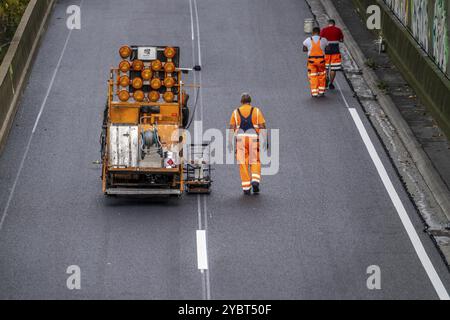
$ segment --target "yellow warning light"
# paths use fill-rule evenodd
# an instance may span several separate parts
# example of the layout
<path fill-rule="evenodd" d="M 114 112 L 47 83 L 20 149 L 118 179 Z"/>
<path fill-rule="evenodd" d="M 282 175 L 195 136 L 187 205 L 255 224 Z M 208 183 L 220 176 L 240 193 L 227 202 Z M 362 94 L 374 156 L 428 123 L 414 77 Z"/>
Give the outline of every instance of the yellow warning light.
<path fill-rule="evenodd" d="M 157 90 L 161 88 L 162 84 L 161 85 L 161 80 L 158 78 L 153 78 L 150 83 L 150 85 L 152 89 Z"/>
<path fill-rule="evenodd" d="M 126 76 L 121 76 L 119 79 L 119 85 L 122 87 L 126 87 L 130 85 L 130 81 L 129 77 L 125 75 Z"/>
<path fill-rule="evenodd" d="M 168 91 L 164 93 L 163 98 L 167 103 L 169 103 L 173 102 L 174 98 L 174 93 L 170 91 Z"/>
<path fill-rule="evenodd" d="M 167 62 L 166 64 L 165 62 L 164 69 L 166 73 L 171 73 L 175 71 L 175 66 L 173 62 Z"/>
<path fill-rule="evenodd" d="M 143 82 L 141 78 L 137 77 L 132 80 L 132 85 L 134 89 L 141 89 L 143 86 Z"/>
<path fill-rule="evenodd" d="M 129 61 L 124 60 L 120 62 L 119 66 L 119 70 L 124 73 L 128 72 L 130 70 L 131 66 Z"/>
<path fill-rule="evenodd" d="M 151 65 L 153 71 L 160 71 L 162 68 L 162 64 L 160 60 L 154 60 Z"/>
<path fill-rule="evenodd" d="M 153 102 L 157 102 L 160 98 L 160 93 L 157 91 L 151 91 L 148 95 L 150 101 Z"/>
<path fill-rule="evenodd" d="M 174 57 L 176 53 L 176 52 L 175 48 L 171 47 L 166 47 L 164 51 L 164 53 L 165 57 L 170 59 Z"/>
<path fill-rule="evenodd" d="M 118 95 L 119 99 L 123 102 L 125 102 L 129 100 L 130 96 L 129 92 L 125 90 L 121 90 Z"/>
<path fill-rule="evenodd" d="M 172 88 L 175 84 L 175 81 L 173 77 L 166 77 L 164 80 L 164 86 L 168 88 Z"/>
<path fill-rule="evenodd" d="M 142 71 L 144 68 L 144 63 L 140 60 L 134 60 L 132 63 L 132 67 L 134 71 Z"/>
<path fill-rule="evenodd" d="M 144 100 L 145 96 L 143 91 L 142 90 L 138 90 L 134 92 L 133 96 L 136 101 L 141 102 Z"/>
<path fill-rule="evenodd" d="M 143 79 L 147 81 L 151 79 L 152 77 L 152 73 L 151 69 L 147 68 L 146 68 L 142 71 L 141 75 Z"/>
<path fill-rule="evenodd" d="M 132 49 L 128 46 L 122 46 L 119 51 L 119 53 L 121 57 L 121 58 L 126 59 L 130 57 L 132 52 Z"/>

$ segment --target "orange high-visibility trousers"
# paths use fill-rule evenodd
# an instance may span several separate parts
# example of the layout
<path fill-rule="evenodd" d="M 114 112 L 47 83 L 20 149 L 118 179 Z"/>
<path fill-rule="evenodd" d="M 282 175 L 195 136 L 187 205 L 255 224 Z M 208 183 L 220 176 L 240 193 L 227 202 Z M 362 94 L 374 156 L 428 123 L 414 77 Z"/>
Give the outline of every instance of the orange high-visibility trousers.
<path fill-rule="evenodd" d="M 257 135 L 244 135 L 238 135 L 236 139 L 236 156 L 240 169 L 240 174 L 242 182 L 242 189 L 246 191 L 250 190 L 252 186 L 251 185 L 252 182 L 256 182 L 260 183 L 261 179 L 261 164 L 260 159 L 259 140 Z"/>
<path fill-rule="evenodd" d="M 325 93 L 326 85 L 326 70 L 325 59 L 324 57 L 316 58 L 310 57 L 308 60 L 308 77 L 310 82 L 311 92 L 311 96 L 317 96 Z"/>
<path fill-rule="evenodd" d="M 325 59 L 326 61 L 326 67 L 327 69 L 331 69 L 332 71 L 341 70 L 342 68 L 342 58 L 340 53 L 336 53 L 338 54 L 327 54 Z"/>

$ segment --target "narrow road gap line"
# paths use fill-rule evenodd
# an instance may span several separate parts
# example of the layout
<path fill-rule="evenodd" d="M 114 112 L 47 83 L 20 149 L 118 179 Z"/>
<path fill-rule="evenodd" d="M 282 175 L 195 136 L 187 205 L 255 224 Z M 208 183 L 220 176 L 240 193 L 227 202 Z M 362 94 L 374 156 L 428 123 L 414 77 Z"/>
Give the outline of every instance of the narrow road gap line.
<path fill-rule="evenodd" d="M 201 200 L 201 196 L 199 195 L 197 195 L 197 205 L 198 221 L 198 229 L 200 230 L 204 229 L 202 227 L 202 219 Z"/>
<path fill-rule="evenodd" d="M 205 229 L 207 232 L 208 228 L 208 218 L 207 220 L 208 216 L 207 203 L 207 199 L 204 195 L 203 199 L 204 205 L 204 210 L 203 210 L 205 222 Z"/>
<path fill-rule="evenodd" d="M 206 279 L 205 278 L 206 284 L 206 298 L 207 300 L 211 300 L 211 291 L 210 276 L 209 267 L 208 270 L 205 271 L 205 275 Z M 205 229 L 207 233 L 208 231 L 208 216 L 207 203 L 207 199 L 204 195 L 203 197 L 204 203 L 204 209 L 203 211 L 204 215 L 204 219 Z M 208 242 L 206 238 L 206 249 L 208 252 Z"/>
<path fill-rule="evenodd" d="M 202 212 L 202 205 L 201 203 L 202 197 L 204 202 L 204 212 L 206 211 L 206 198 L 199 195 L 197 195 L 197 207 L 198 221 L 197 240 L 197 258 L 198 268 L 202 274 L 202 282 L 203 298 L 207 300 L 211 300 L 210 278 L 208 266 L 207 231 L 207 218 L 206 213 L 204 213 L 205 224 L 205 228 L 203 230 L 202 221 L 203 217 Z M 195 49 L 195 32 L 197 35 L 197 41 L 198 63 L 202 67 L 201 49 L 200 32 L 198 11 L 197 0 L 189 0 L 190 15 L 191 21 L 191 32 L 193 61 L 193 65 L 196 65 L 195 60 L 196 60 Z M 200 104 L 200 113 L 195 115 L 196 119 L 203 122 L 203 110 L 202 81 L 202 76 L 200 72 L 199 77 L 199 88 L 196 90 L 200 90 L 199 94 Z M 194 9 L 195 11 L 195 17 L 196 23 L 195 23 L 197 30 L 194 30 Z M 194 74 L 194 84 L 197 84 L 197 79 L 195 71 Z"/>
<path fill-rule="evenodd" d="M 0 222 L 0 231 L 2 230 L 5 220 L 7 216 L 10 205 L 13 198 L 16 187 L 24 166 L 27 157 L 30 149 L 32 140 L 37 128 L 39 122 L 54 84 L 57 75 L 70 40 L 73 29 L 71 29 L 66 37 L 65 43 L 62 50 L 56 66 L 55 67 L 50 83 L 43 101 L 41 105 L 36 119 L 30 136 L 27 143 L 24 154 L 21 160 L 18 171 L 15 178 L 9 195 L 4 209 L 2 215 Z M 81 9 L 84 0 L 81 0 L 79 5 Z"/>
<path fill-rule="evenodd" d="M 383 183 L 386 190 L 397 212 L 413 246 L 438 296 L 442 300 L 450 300 L 449 295 L 431 261 L 418 235 L 390 178 L 372 142 L 356 109 L 351 107 L 346 99 L 338 82 L 335 81 L 341 96 L 348 109 L 371 158 Z"/>

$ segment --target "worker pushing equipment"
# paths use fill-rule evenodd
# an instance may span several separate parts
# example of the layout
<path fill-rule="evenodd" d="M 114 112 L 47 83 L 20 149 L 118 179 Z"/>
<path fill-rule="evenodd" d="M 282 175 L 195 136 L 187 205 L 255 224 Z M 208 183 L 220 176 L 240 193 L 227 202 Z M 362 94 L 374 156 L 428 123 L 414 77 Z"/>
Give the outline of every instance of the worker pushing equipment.
<path fill-rule="evenodd" d="M 313 30 L 312 36 L 307 38 L 303 43 L 303 51 L 308 53 L 308 77 L 310 82 L 311 92 L 312 97 L 324 96 L 326 88 L 326 73 L 325 54 L 325 50 L 328 44 L 327 39 L 320 37 L 320 28 L 316 27 Z"/>
<path fill-rule="evenodd" d="M 341 29 L 335 26 L 335 20 L 331 19 L 328 22 L 328 26 L 322 29 L 320 36 L 328 40 L 328 45 L 326 48 L 325 53 L 326 67 L 329 72 L 328 83 L 329 89 L 335 89 L 334 80 L 336 75 L 336 71 L 341 70 L 342 66 L 340 50 L 340 43 L 344 41 L 344 37 L 343 33 Z"/>
<path fill-rule="evenodd" d="M 266 135 L 265 130 L 260 129 L 266 129 L 266 122 L 260 109 L 251 105 L 252 98 L 247 92 L 241 95 L 241 106 L 234 111 L 231 117 L 229 129 L 233 130 L 234 134 L 230 136 L 230 140 L 236 138 L 236 156 L 240 169 L 240 174 L 242 182 L 242 189 L 246 195 L 251 194 L 251 190 L 256 194 L 260 192 L 261 172 L 260 151 L 259 144 L 261 135 L 266 141 Z M 232 141 L 229 141 L 229 147 L 232 147 Z"/>

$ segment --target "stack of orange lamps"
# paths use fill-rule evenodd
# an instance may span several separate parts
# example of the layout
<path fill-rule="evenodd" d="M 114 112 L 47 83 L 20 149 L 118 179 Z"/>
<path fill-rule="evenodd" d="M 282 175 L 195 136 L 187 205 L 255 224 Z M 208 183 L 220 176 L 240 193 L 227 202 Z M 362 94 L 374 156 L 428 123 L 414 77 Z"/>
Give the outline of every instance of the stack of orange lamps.
<path fill-rule="evenodd" d="M 167 61 L 162 63 L 159 59 L 154 60 L 148 65 L 142 61 L 137 59 L 130 62 L 130 58 L 133 51 L 129 46 L 124 46 L 119 49 L 119 53 L 122 59 L 119 65 L 117 84 L 119 88 L 117 94 L 120 101 L 127 102 L 132 97 L 137 102 L 142 102 L 147 99 L 151 102 L 157 102 L 161 99 L 160 88 L 165 87 L 165 91 L 162 95 L 163 100 L 167 103 L 172 103 L 175 99 L 175 94 L 172 89 L 176 86 L 176 81 L 172 74 L 177 71 L 173 59 L 176 54 L 176 49 L 172 47 L 166 47 L 164 51 L 164 55 Z M 143 88 L 147 82 L 151 89 L 146 97 Z M 141 75 L 130 79 L 129 71 L 139 72 Z M 131 95 L 128 89 L 130 86 L 135 90 Z M 164 78 L 160 77 L 160 72 L 164 72 Z"/>

